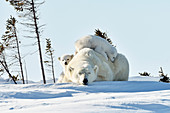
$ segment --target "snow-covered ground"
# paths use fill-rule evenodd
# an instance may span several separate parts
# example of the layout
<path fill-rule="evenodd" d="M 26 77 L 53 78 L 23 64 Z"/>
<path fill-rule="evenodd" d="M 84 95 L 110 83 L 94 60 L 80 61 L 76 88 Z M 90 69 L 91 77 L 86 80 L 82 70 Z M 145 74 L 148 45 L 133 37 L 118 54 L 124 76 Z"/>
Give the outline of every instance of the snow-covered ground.
<path fill-rule="evenodd" d="M 87 86 L 73 84 L 73 83 L 48 84 L 44 85 L 43 84 L 35 83 L 25 85 L 21 84 L 16 85 L 12 84 L 6 84 L 0 79 L 0 113 L 170 113 L 170 83 L 166 83 L 158 82 L 160 78 L 151 77 L 147 77 L 135 76 L 131 77 L 129 81 L 113 81 L 95 82 Z"/>

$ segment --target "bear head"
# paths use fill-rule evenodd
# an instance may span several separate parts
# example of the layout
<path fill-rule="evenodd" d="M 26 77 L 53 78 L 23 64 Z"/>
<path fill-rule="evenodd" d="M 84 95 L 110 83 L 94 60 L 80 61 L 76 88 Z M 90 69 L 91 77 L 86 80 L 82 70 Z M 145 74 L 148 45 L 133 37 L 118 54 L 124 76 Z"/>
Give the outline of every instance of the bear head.
<path fill-rule="evenodd" d="M 74 56 L 75 55 L 64 55 L 60 57 L 58 57 L 58 59 L 63 67 L 67 66 L 70 61 L 71 61 Z"/>
<path fill-rule="evenodd" d="M 91 83 L 96 80 L 98 71 L 98 67 L 97 65 L 93 66 L 92 66 L 89 64 L 83 64 L 81 67 L 80 65 L 75 67 L 71 67 L 71 66 L 66 69 L 68 69 L 67 73 L 68 72 L 67 74 L 71 80 L 72 82 L 83 85 L 89 85 L 87 84 Z"/>

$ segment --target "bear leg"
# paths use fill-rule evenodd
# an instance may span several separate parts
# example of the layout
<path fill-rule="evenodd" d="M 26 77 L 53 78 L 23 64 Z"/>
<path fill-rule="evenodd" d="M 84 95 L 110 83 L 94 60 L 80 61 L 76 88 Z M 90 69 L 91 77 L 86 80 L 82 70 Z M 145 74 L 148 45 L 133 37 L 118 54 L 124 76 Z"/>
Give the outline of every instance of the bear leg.
<path fill-rule="evenodd" d="M 101 47 L 96 47 L 94 50 L 100 54 L 102 54 L 106 59 L 107 61 L 108 59 L 107 54 L 105 52 Z"/>

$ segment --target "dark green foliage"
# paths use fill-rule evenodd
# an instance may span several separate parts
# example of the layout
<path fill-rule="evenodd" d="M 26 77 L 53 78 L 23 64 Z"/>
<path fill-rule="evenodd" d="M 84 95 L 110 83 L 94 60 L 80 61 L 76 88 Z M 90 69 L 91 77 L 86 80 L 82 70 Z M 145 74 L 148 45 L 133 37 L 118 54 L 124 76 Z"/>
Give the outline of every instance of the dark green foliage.
<path fill-rule="evenodd" d="M 23 11 L 23 7 L 21 7 L 25 4 L 25 0 L 5 0 L 10 3 L 10 5 L 14 6 L 14 8 L 18 11 Z"/>
<path fill-rule="evenodd" d="M 14 78 L 15 77 L 12 77 L 11 73 L 9 71 L 8 66 L 7 68 L 4 62 L 0 60 L 0 63 L 4 70 L 6 70 L 6 71 L 11 79 L 12 79 L 15 84 L 17 84 L 17 83 Z"/>
<path fill-rule="evenodd" d="M 10 48 L 14 48 L 17 46 L 11 46 L 15 43 L 15 39 L 14 38 L 16 37 L 16 33 L 15 29 L 16 31 L 15 25 L 17 21 L 16 20 L 14 17 L 10 16 L 10 20 L 9 18 L 6 22 L 6 29 L 5 34 L 1 37 L 3 38 L 1 38 L 3 42 L 1 46 L 1 51 L 10 46 Z"/>
<path fill-rule="evenodd" d="M 19 76 L 18 75 L 16 76 L 13 75 L 12 78 L 13 80 L 18 81 L 19 81 Z"/>
<path fill-rule="evenodd" d="M 107 34 L 105 32 L 101 32 L 99 29 L 95 29 L 95 35 L 103 38 L 106 40 L 112 45 L 112 42 L 110 38 L 108 38 Z"/>
<path fill-rule="evenodd" d="M 170 81 L 169 77 L 165 76 L 161 76 L 164 77 L 160 79 L 160 82 L 163 82 L 170 83 Z"/>
<path fill-rule="evenodd" d="M 54 51 L 51 46 L 51 40 L 50 39 L 46 39 L 46 50 L 45 48 L 46 52 L 45 54 L 48 56 L 46 56 L 48 60 L 44 61 L 44 62 L 48 68 L 50 68 L 48 71 L 52 73 L 53 77 L 54 84 L 55 82 L 54 68 L 54 59 L 53 55 Z"/>
<path fill-rule="evenodd" d="M 4 50 L 5 48 L 3 44 L 0 42 L 0 55 Z"/>
<path fill-rule="evenodd" d="M 3 44 L 0 42 L 0 61 L 5 62 L 3 63 L 7 66 L 5 67 L 8 67 L 5 60 L 6 60 L 3 52 L 4 52 L 5 48 Z M 1 64 L 0 67 L 0 76 L 4 74 L 5 72 L 5 70 L 3 66 Z"/>
<path fill-rule="evenodd" d="M 25 36 L 25 37 L 34 39 L 33 38 L 37 39 L 37 43 L 39 52 L 40 62 L 42 74 L 44 84 L 46 84 L 45 74 L 44 70 L 42 54 L 41 49 L 41 43 L 40 36 L 41 38 L 41 33 L 43 30 L 43 26 L 45 25 L 39 25 L 39 17 L 38 10 L 39 6 L 41 6 L 44 2 L 45 1 L 38 2 L 41 0 L 5 0 L 8 2 L 13 6 L 16 11 L 18 11 L 19 18 L 23 20 L 22 25 L 26 26 L 27 30 L 24 31 L 29 32 L 29 36 Z"/>
<path fill-rule="evenodd" d="M 23 84 L 25 83 L 24 80 L 22 65 L 20 54 L 19 47 L 19 41 L 17 36 L 16 27 L 17 20 L 14 17 L 10 16 L 10 17 L 6 22 L 6 29 L 5 33 L 2 37 L 2 43 L 0 44 L 1 60 L 0 58 L 1 62 L 1 65 L 5 65 L 3 67 L 9 75 L 9 77 L 13 79 L 14 77 L 15 76 L 11 76 L 9 69 L 9 66 L 11 66 L 16 63 L 19 63 L 21 71 L 20 69 L 20 71 L 22 76 Z M 7 66 L 6 55 L 10 56 L 12 60 L 11 61 L 13 62 L 8 65 Z M 8 50 L 8 53 L 7 51 L 6 54 L 4 54 L 6 50 Z M 11 54 L 13 55 L 9 55 L 9 53 Z M 16 59 L 17 61 L 17 62 L 15 61 Z M 10 53 L 9 51 L 10 50 Z"/>
<path fill-rule="evenodd" d="M 142 72 L 144 73 L 138 73 L 142 76 L 150 76 L 150 73 L 146 72 Z"/>
<path fill-rule="evenodd" d="M 52 49 L 51 44 L 51 40 L 50 39 L 46 39 L 46 54 L 51 55 L 53 55 L 54 50 Z"/>
<path fill-rule="evenodd" d="M 3 67 L 1 65 L 0 67 L 0 76 L 4 74 L 5 71 Z"/>
<path fill-rule="evenodd" d="M 160 72 L 159 70 L 160 75 L 159 76 L 161 77 L 160 82 L 163 82 L 170 83 L 170 78 L 166 75 L 168 74 L 165 75 L 163 71 L 162 67 L 160 67 Z"/>

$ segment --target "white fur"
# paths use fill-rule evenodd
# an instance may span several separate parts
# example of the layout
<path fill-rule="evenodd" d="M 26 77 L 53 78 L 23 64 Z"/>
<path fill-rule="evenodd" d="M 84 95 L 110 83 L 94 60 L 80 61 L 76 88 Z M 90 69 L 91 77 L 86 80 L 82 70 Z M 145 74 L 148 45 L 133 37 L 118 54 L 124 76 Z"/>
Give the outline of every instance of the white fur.
<path fill-rule="evenodd" d="M 57 83 L 60 83 L 64 82 L 64 79 L 63 79 L 65 75 L 63 71 L 62 72 L 59 77 L 57 81 Z"/>
<path fill-rule="evenodd" d="M 65 72 L 65 70 L 70 61 L 72 60 L 73 56 L 74 55 L 63 55 L 57 59 L 61 62 L 60 63 L 62 66 L 64 70 L 64 74 Z"/>
<path fill-rule="evenodd" d="M 116 48 L 109 43 L 104 39 L 98 36 L 93 35 L 90 35 L 83 37 L 76 41 L 75 44 L 76 52 L 78 53 L 81 49 L 85 48 L 89 48 L 93 49 L 97 52 L 103 55 L 106 59 L 107 61 L 108 59 L 108 58 L 113 62 L 117 55 L 117 51 Z"/>
<path fill-rule="evenodd" d="M 57 83 L 60 83 L 66 81 L 64 79 L 65 73 L 65 69 L 66 71 L 67 66 L 74 56 L 75 55 L 63 55 L 57 59 L 59 60 L 61 65 L 62 65 L 63 69 L 63 70 L 58 79 Z"/>
<path fill-rule="evenodd" d="M 88 81 L 88 83 L 92 83 L 94 81 L 127 81 L 129 76 L 129 65 L 127 60 L 125 56 L 121 54 L 118 54 L 114 62 L 108 61 L 100 54 L 91 49 L 87 48 L 80 50 L 73 58 L 70 62 L 66 69 L 66 73 L 65 77 L 64 82 L 72 82 L 80 84 L 84 84 L 83 81 L 85 79 L 89 80 Z"/>

